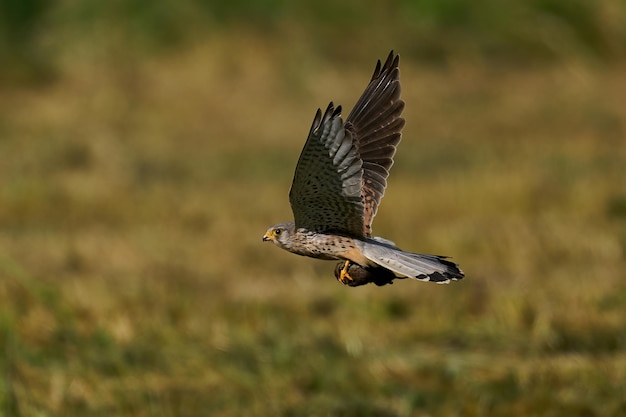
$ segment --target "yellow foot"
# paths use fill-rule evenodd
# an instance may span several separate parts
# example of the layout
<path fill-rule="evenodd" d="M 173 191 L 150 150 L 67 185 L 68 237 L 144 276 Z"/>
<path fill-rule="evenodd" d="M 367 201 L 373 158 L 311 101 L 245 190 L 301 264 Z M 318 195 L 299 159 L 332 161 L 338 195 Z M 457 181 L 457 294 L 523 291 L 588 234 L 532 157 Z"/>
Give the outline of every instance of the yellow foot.
<path fill-rule="evenodd" d="M 346 285 L 350 285 L 350 284 L 353 280 L 353 278 L 349 275 L 348 270 L 350 263 L 350 261 L 346 261 L 344 265 L 339 274 L 338 279 L 342 284 Z"/>

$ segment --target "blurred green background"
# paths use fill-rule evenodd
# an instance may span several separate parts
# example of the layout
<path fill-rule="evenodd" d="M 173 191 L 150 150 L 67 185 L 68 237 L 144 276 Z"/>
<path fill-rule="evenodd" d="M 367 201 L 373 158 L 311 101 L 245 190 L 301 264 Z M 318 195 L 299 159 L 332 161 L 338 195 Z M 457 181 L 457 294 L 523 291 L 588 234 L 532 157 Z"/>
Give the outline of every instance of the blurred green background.
<path fill-rule="evenodd" d="M 0 416 L 618 416 L 626 413 L 626 3 L 618 0 L 431 0 L 290 2 L 283 0 L 182 1 L 0 0 Z M 468 275 L 464 281 L 442 286 L 406 280 L 384 287 L 345 288 L 333 279 L 333 263 L 297 257 L 260 242 L 267 226 L 291 218 L 287 194 L 295 164 L 315 111 L 332 100 L 349 110 L 367 84 L 377 58 L 384 59 L 391 48 L 399 52 L 407 125 L 374 230 L 407 250 L 452 255 Z"/>

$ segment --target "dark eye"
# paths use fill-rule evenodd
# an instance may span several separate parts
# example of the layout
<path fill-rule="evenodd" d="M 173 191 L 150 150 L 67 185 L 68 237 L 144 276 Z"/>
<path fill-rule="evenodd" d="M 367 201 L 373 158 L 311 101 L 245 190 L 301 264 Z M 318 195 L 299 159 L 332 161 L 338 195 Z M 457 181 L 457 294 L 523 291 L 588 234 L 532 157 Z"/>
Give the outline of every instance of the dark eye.
<path fill-rule="evenodd" d="M 281 234 L 282 230 L 281 229 L 277 229 L 274 231 L 275 235 L 279 236 Z"/>

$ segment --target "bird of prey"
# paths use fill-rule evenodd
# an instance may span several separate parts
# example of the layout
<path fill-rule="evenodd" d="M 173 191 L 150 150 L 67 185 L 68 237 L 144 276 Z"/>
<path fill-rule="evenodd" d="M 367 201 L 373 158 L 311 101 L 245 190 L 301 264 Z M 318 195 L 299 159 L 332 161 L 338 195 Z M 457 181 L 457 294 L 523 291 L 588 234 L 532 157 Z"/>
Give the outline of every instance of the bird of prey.
<path fill-rule="evenodd" d="M 400 249 L 391 241 L 372 235 L 372 223 L 385 190 L 389 173 L 404 124 L 401 114 L 405 103 L 400 99 L 399 56 L 391 51 L 383 65 L 378 61 L 369 84 L 344 123 L 341 114 L 342 109 L 330 102 L 324 113 L 318 108 L 305 144 L 298 161 L 289 195 L 294 221 L 277 224 L 269 228 L 263 237 L 263 241 L 269 241 L 281 248 L 299 255 L 328 260 L 341 260 L 335 269 L 335 277 L 344 285 L 355 286 L 371 283 L 382 285 L 390 283 L 396 278 L 412 278 L 439 283 L 445 283 L 465 277 L 459 267 L 444 256 L 411 253 Z"/>

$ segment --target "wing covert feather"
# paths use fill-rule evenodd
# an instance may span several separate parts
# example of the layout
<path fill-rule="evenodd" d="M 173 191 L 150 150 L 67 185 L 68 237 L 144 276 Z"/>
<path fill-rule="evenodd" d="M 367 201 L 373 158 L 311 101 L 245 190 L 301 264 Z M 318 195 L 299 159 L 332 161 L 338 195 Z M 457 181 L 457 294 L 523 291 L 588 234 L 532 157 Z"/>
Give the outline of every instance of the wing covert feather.
<path fill-rule="evenodd" d="M 371 237 L 371 224 L 384 194 L 389 173 L 405 121 L 401 116 L 405 103 L 400 99 L 399 58 L 392 50 L 384 64 L 378 61 L 370 82 L 346 120 L 345 126 L 341 116 L 341 105 L 335 109 L 331 101 L 324 114 L 318 109 L 296 168 L 289 196 L 296 226 L 319 232 L 328 231 L 340 232 L 356 237 Z"/>
<path fill-rule="evenodd" d="M 362 163 L 351 133 L 345 130 L 341 114 L 341 105 L 335 109 L 331 101 L 323 115 L 319 109 L 315 117 L 306 142 L 298 161 L 289 196 L 296 227 L 303 227 L 311 231 L 326 232 L 331 231 L 344 233 L 356 237 L 363 237 L 363 215 L 364 211 L 361 196 Z"/>

